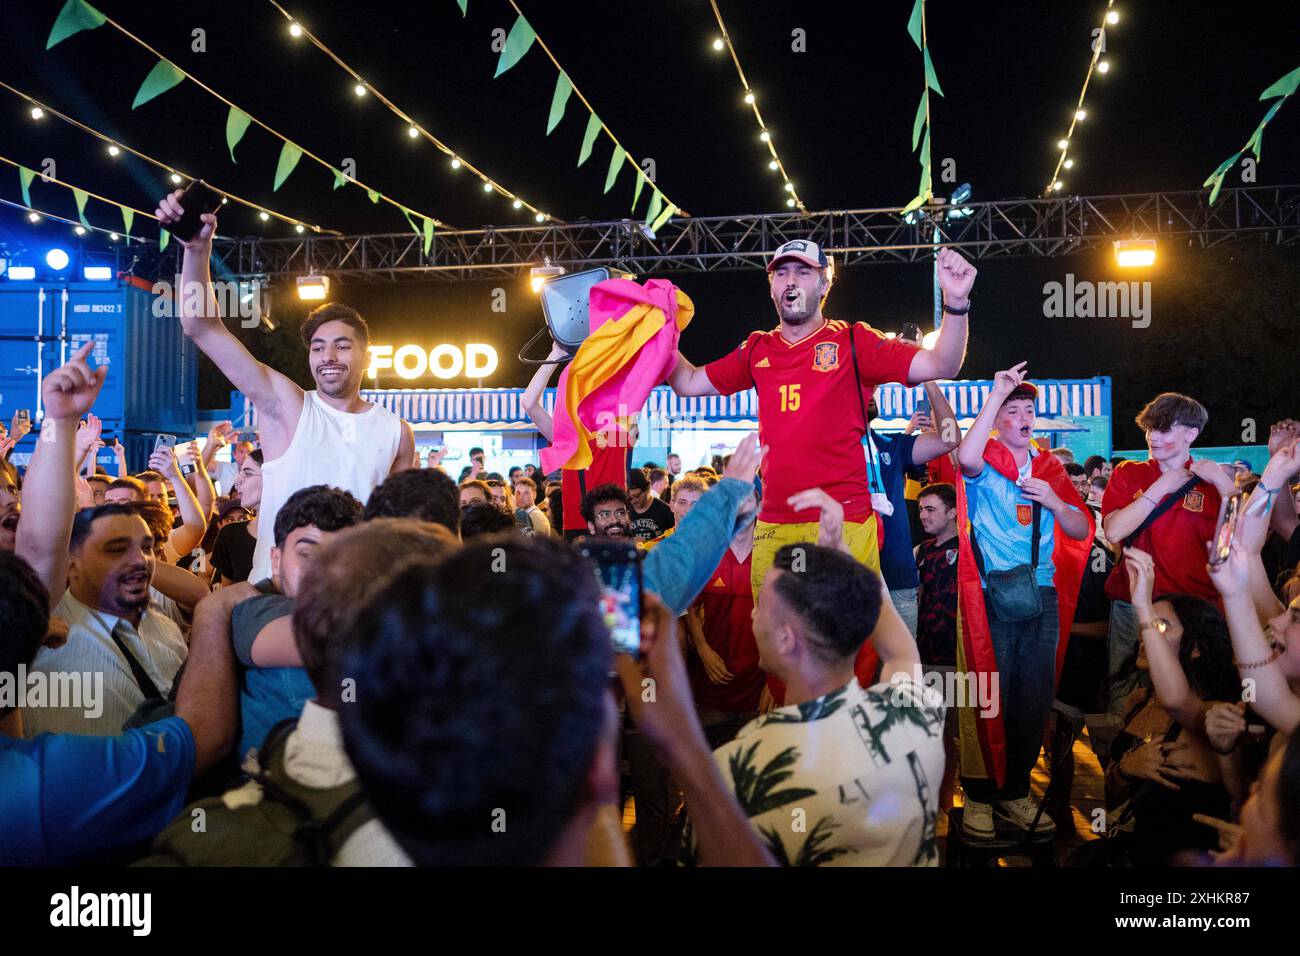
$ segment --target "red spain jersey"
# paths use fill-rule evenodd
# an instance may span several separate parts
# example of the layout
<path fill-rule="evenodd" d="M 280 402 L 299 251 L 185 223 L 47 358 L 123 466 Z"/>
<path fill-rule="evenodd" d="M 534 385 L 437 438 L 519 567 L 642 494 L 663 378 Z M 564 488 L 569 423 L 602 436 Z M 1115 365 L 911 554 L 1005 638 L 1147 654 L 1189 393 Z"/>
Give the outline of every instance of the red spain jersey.
<path fill-rule="evenodd" d="M 713 684 L 697 654 L 691 654 L 688 660 L 688 672 L 697 707 L 732 712 L 757 712 L 766 677 L 758 664 L 758 651 L 752 627 L 753 595 L 751 580 L 751 555 L 740 561 L 729 546 L 709 583 L 701 592 L 696 603 L 703 612 L 702 629 L 707 643 L 722 659 L 733 679 L 725 684 Z"/>
<path fill-rule="evenodd" d="M 624 443 L 610 445 L 603 431 L 594 434 L 590 444 L 592 459 L 590 466 L 582 474 L 577 470 L 565 469 L 561 471 L 561 494 L 563 506 L 563 530 L 588 530 L 587 524 L 581 513 L 581 501 L 585 490 L 590 491 L 602 484 L 612 483 L 625 488 L 628 474 L 628 446 Z"/>
<path fill-rule="evenodd" d="M 1191 594 L 1219 605 L 1221 597 L 1208 576 L 1206 544 L 1214 537 L 1222 497 L 1212 484 L 1201 481 L 1138 536 L 1134 546 L 1152 555 L 1155 568 L 1153 596 L 1175 593 Z M 1115 467 L 1101 501 L 1103 517 L 1128 505 L 1148 489 L 1160 476 L 1159 464 L 1153 460 L 1144 462 L 1126 461 Z M 1105 592 L 1112 600 L 1132 601 L 1124 561 L 1116 563 L 1106 583 Z M 1183 467 L 1191 466 L 1190 456 Z"/>
<path fill-rule="evenodd" d="M 817 521 L 814 511 L 796 512 L 788 508 L 786 499 L 801 491 L 818 486 L 844 505 L 846 521 L 861 522 L 872 514 L 864 448 L 860 442 L 865 430 L 864 411 L 877 384 L 906 381 L 917 347 L 899 339 L 888 339 L 867 324 L 829 320 L 817 331 L 792 346 L 778 330 L 752 333 L 738 349 L 704 367 L 712 385 L 725 396 L 754 386 L 758 398 L 760 442 L 770 448 L 762 465 L 763 499 L 760 521 L 779 524 Z M 851 327 L 861 379 L 855 382 L 850 344 Z"/>

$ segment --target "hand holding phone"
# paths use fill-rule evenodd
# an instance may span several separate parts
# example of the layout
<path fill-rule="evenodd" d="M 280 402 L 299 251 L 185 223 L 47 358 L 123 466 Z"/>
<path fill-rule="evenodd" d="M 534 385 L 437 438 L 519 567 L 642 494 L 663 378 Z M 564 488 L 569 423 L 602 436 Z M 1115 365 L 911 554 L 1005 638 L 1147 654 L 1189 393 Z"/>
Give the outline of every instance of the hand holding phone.
<path fill-rule="evenodd" d="M 594 562 L 600 587 L 600 611 L 610 632 L 615 652 L 639 657 L 641 650 L 641 624 L 643 600 L 642 587 L 642 553 L 633 543 L 608 540 L 590 539 L 581 543 L 580 554 Z"/>
<path fill-rule="evenodd" d="M 196 241 L 209 242 L 216 229 L 215 213 L 224 202 L 223 197 L 201 180 L 195 180 L 184 190 L 178 190 L 162 199 L 156 211 L 160 224 L 165 228 L 182 244 L 188 245 Z"/>

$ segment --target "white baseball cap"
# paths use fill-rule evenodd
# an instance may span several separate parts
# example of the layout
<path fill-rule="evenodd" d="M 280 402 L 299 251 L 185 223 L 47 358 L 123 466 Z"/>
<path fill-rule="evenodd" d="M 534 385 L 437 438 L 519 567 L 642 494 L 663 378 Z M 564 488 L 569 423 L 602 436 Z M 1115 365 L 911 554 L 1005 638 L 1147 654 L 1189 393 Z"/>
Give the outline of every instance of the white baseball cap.
<path fill-rule="evenodd" d="M 767 271 L 771 272 L 782 259 L 795 259 L 815 268 L 824 269 L 828 267 L 828 261 L 818 244 L 809 240 L 791 240 L 778 247 L 772 255 L 767 266 Z"/>

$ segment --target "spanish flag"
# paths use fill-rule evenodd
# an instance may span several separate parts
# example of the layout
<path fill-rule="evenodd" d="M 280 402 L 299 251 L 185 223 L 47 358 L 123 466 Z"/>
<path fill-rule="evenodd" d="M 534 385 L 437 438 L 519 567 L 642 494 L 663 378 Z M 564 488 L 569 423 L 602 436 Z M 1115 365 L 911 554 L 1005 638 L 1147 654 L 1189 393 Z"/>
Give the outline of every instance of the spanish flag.
<path fill-rule="evenodd" d="M 1071 539 L 1055 527 L 1052 555 L 1059 624 L 1056 665 L 1056 677 L 1059 682 L 1082 578 L 1090 552 L 1094 531 L 1092 514 L 1079 497 L 1058 458 L 1034 443 L 1038 453 L 1032 458 L 1031 476 L 1045 480 L 1064 502 L 1079 509 L 1089 521 L 1089 532 L 1082 540 Z M 966 483 L 964 478 L 957 482 L 959 549 L 958 567 L 957 674 L 975 672 L 978 687 L 992 686 L 987 677 L 998 669 L 991 638 L 978 568 L 971 545 Z M 963 777 L 992 779 L 1002 786 L 1006 769 L 1005 736 L 1001 715 L 981 718 L 977 702 L 967 701 L 969 705 L 958 709 L 960 769 Z M 984 464 L 1014 482 L 1018 477 L 1018 467 L 1010 450 L 996 438 L 989 438 L 984 453 Z"/>
<path fill-rule="evenodd" d="M 641 285 L 628 279 L 610 279 L 593 285 L 589 298 L 590 333 L 559 378 L 555 408 L 553 442 L 540 455 L 544 474 L 559 468 L 586 469 L 591 463 L 590 441 L 594 432 L 624 432 L 641 412 L 652 388 L 664 382 L 676 365 L 676 350 L 681 331 L 690 323 L 694 310 L 690 298 L 666 280 L 652 279 Z"/>

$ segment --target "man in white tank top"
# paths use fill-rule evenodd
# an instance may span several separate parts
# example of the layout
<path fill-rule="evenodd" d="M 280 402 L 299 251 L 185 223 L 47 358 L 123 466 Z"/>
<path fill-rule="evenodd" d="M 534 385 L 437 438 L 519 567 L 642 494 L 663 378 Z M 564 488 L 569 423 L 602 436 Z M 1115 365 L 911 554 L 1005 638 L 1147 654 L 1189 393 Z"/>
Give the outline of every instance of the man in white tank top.
<path fill-rule="evenodd" d="M 270 577 L 270 558 L 276 513 L 291 493 L 317 483 L 345 489 L 364 503 L 372 490 L 390 474 L 411 467 L 414 457 L 414 436 L 410 425 L 388 410 L 360 399 L 360 385 L 368 364 L 368 327 L 357 311 L 338 303 L 325 304 L 307 315 L 302 332 L 316 389 L 306 392 L 286 376 L 258 361 L 222 322 L 211 286 L 209 262 L 216 217 L 205 213 L 201 230 L 183 246 L 182 285 L 177 294 L 182 327 L 188 336 L 253 403 L 257 411 L 260 442 L 264 457 L 261 507 L 251 582 Z M 165 228 L 181 218 L 180 190 L 162 199 L 156 213 Z"/>

